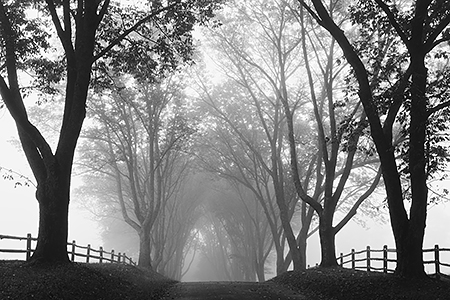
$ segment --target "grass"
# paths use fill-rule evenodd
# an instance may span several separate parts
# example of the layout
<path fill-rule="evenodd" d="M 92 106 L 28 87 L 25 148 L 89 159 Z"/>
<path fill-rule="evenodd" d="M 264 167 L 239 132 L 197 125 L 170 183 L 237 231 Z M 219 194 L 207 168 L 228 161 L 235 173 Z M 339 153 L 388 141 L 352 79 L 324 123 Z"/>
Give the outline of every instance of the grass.
<path fill-rule="evenodd" d="M 151 271 L 141 269 L 127 265 L 115 264 L 92 264 L 74 263 L 67 265 L 49 265 L 31 266 L 22 261 L 12 261 L 0 260 L 0 299 L 37 299 L 48 300 L 55 299 L 112 300 L 119 299 L 123 300 L 160 299 L 175 282 Z M 310 300 L 388 300 L 392 299 L 399 300 L 405 299 L 412 300 L 416 299 L 425 300 L 445 300 L 450 299 L 450 282 L 432 279 L 416 280 L 409 280 L 384 273 L 358 271 L 340 268 L 327 269 L 321 268 L 313 268 L 305 271 L 287 272 L 270 280 L 272 282 L 283 285 L 304 295 Z"/>
<path fill-rule="evenodd" d="M 286 285 L 290 288 L 308 297 L 308 299 L 345 300 L 400 300 L 404 299 L 413 300 L 446 300 L 450 299 L 450 282 L 427 278 L 422 280 L 416 279 L 415 280 L 398 277 L 392 274 L 386 274 L 378 272 L 371 272 L 359 271 L 341 268 L 313 268 L 305 271 L 289 272 L 283 274 L 271 280 L 276 283 Z"/>
<path fill-rule="evenodd" d="M 116 264 L 92 264 L 74 263 L 62 265 L 52 265 L 30 266 L 22 261 L 8 261 L 2 260 L 0 264 L 0 299 L 40 299 L 44 300 L 57 299 L 109 299 L 134 299 L 159 299 L 162 295 L 174 282 L 154 272 L 126 265 Z"/>

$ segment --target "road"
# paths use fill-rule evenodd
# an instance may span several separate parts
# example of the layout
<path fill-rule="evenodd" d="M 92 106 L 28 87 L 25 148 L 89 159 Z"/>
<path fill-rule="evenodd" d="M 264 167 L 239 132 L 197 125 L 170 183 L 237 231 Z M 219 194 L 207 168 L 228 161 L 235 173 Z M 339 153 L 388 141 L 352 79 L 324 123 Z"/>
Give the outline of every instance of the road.
<path fill-rule="evenodd" d="M 237 282 L 236 282 L 181 282 L 173 286 L 163 300 L 246 300 L 257 300 L 261 299 L 278 300 L 307 300 L 307 298 L 291 290 L 279 285 L 272 283 Z"/>

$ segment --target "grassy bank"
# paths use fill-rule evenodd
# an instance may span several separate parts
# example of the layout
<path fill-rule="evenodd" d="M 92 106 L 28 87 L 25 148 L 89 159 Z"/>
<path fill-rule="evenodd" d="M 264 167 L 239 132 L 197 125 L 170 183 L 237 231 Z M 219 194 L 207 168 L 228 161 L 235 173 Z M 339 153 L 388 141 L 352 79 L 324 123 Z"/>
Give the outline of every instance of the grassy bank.
<path fill-rule="evenodd" d="M 29 266 L 22 261 L 0 261 L 0 299 L 46 299 L 124 299 L 158 299 L 174 282 L 163 277 L 156 273 L 130 266 L 118 264 L 91 264 L 73 263 L 69 265 Z"/>
<path fill-rule="evenodd" d="M 412 280 L 398 277 L 391 274 L 387 274 L 376 272 L 368 272 L 339 268 L 331 269 L 317 268 L 313 268 L 305 271 L 295 272 L 287 272 L 271 280 L 276 283 L 286 285 L 311 299 L 342 300 L 415 300 L 446 300 L 450 299 L 450 283 L 446 281 L 441 281 L 433 279 L 417 280 Z"/>

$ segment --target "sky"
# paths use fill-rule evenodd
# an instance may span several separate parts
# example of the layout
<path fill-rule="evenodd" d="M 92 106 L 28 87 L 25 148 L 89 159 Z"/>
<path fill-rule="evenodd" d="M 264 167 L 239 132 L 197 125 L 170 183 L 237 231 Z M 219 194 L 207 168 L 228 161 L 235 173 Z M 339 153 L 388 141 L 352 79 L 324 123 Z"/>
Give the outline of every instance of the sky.
<path fill-rule="evenodd" d="M 33 187 L 15 187 L 14 182 L 0 178 L 0 235 L 9 235 L 25 237 L 29 233 L 37 237 L 38 223 L 38 205 L 34 195 L 35 191 Z M 384 244 L 391 248 L 395 247 L 393 236 L 389 224 L 380 224 L 367 219 L 367 225 L 363 227 L 352 221 L 338 233 L 336 239 L 337 255 L 349 253 L 351 249 L 362 250 L 369 246 L 373 249 L 382 249 Z M 9 141 L 17 137 L 14 123 L 6 110 L 2 109 L 0 113 L 0 167 L 12 169 L 20 173 L 31 177 L 31 172 L 20 149 Z M 69 241 L 75 240 L 78 245 L 84 245 L 91 244 L 92 247 L 97 248 L 102 245 L 99 228 L 94 216 L 82 208 L 75 200 L 71 202 L 69 216 Z M 450 202 L 444 202 L 429 208 L 424 247 L 428 249 L 437 244 L 441 247 L 450 248 L 450 233 L 448 229 L 450 224 Z M 317 232 L 308 241 L 307 262 L 311 267 L 320 262 L 320 250 Z M 17 249 L 25 247 L 25 242 L 10 242 L 4 239 L 0 239 L 0 249 L 12 247 Z M 0 259 L 23 259 L 23 254 L 6 254 L 0 252 Z M 440 255 L 443 262 L 450 263 L 450 253 Z M 450 190 L 450 182 L 441 183 Z M 450 273 L 450 269 L 443 268 L 443 272 Z M 424 260 L 432 260 L 431 256 L 427 256 Z M 118 253 L 122 249 L 113 249 Z M 77 184 L 76 178 L 73 184 Z"/>

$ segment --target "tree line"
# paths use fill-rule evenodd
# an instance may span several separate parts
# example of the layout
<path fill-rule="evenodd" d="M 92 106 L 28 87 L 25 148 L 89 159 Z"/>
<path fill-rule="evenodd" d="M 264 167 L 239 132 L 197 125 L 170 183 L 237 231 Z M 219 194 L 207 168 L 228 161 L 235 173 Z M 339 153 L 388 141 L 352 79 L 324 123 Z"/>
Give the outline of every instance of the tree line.
<path fill-rule="evenodd" d="M 181 1 L 157 2 L 136 6 L 107 1 L 49 1 L 0 2 L 2 66 L 0 85 L 2 100 L 16 122 L 20 140 L 36 181 L 40 215 L 38 245 L 30 262 L 68 262 L 66 248 L 70 182 L 74 160 L 85 173 L 85 189 L 80 197 L 92 197 L 98 207 L 119 217 L 134 230 L 139 238 L 139 264 L 175 278 L 181 277 L 192 256 L 199 252 L 226 278 L 265 281 L 265 267 L 274 257 L 277 274 L 284 272 L 292 265 L 295 271 L 306 268 L 307 238 L 316 231 L 320 236 L 322 267 L 336 267 L 335 235 L 361 210 L 370 216 L 375 206 L 387 206 L 397 249 L 397 274 L 412 277 L 425 276 L 422 253 L 427 204 L 434 199 L 427 191 L 430 180 L 445 176 L 448 108 L 447 93 L 450 4 L 443 0 L 427 1 L 303 1 L 259 0 L 214 2 L 210 1 Z M 64 103 L 58 140 L 53 148 L 28 117 L 29 104 L 24 101 L 29 93 L 39 96 L 39 102 L 49 102 L 52 96 L 62 98 Z M 199 42 L 193 38 L 193 28 L 202 35 Z M 57 46 L 49 42 L 57 36 L 61 43 Z M 27 79 L 34 89 L 22 86 Z"/>

